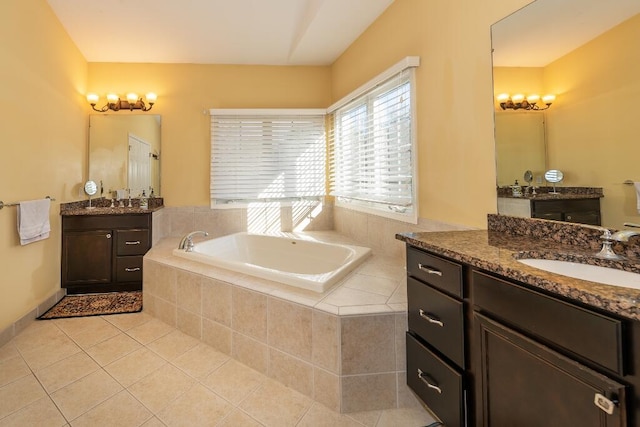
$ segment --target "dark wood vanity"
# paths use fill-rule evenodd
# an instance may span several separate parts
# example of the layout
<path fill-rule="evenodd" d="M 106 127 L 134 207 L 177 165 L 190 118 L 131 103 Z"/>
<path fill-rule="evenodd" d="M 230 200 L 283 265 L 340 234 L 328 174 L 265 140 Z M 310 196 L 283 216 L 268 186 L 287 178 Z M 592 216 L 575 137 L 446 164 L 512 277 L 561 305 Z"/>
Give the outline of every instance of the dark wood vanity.
<path fill-rule="evenodd" d="M 407 342 L 407 384 L 446 426 L 536 427 L 545 426 L 640 426 L 640 322 L 630 310 L 633 319 L 615 312 L 640 295 L 640 291 L 618 287 L 591 305 L 575 299 L 575 295 L 564 295 L 560 285 L 551 290 L 515 278 L 519 273 L 515 269 L 511 250 L 489 245 L 481 232 L 453 232 L 448 233 L 419 233 L 420 237 L 406 237 L 407 260 L 408 323 Z M 584 281 L 584 297 L 588 300 L 599 287 Z M 620 306 L 612 310 L 605 310 L 596 305 L 607 304 L 609 299 Z M 476 247 L 488 249 L 488 256 L 474 254 Z M 443 237 L 440 249 L 438 235 Z"/>
<path fill-rule="evenodd" d="M 62 216 L 62 263 L 61 272 L 62 286 L 70 294 L 138 290 L 142 290 L 143 255 L 150 249 L 152 240 L 152 214 L 144 213 L 112 215 L 108 214 Z"/>

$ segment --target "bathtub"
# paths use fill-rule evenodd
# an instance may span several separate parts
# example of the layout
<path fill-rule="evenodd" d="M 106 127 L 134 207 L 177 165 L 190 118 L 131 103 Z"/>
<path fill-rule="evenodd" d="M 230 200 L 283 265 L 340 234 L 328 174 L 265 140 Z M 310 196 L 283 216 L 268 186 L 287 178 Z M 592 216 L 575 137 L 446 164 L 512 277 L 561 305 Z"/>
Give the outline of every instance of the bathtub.
<path fill-rule="evenodd" d="M 196 243 L 192 252 L 174 249 L 173 254 L 180 257 L 258 277 L 317 292 L 324 292 L 343 278 L 365 260 L 372 253 L 369 248 L 351 245 L 322 242 L 305 233 L 284 233 L 277 235 L 267 235 L 242 232 Z"/>

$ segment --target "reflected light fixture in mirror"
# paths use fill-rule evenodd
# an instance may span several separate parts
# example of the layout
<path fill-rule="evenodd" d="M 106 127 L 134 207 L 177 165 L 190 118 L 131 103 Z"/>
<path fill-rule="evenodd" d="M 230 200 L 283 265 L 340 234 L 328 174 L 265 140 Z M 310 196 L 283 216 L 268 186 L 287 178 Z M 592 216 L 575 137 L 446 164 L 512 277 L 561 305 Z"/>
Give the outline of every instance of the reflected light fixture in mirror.
<path fill-rule="evenodd" d="M 131 111 L 136 110 L 147 111 L 151 110 L 157 99 L 157 95 L 151 92 L 147 93 L 144 100 L 135 93 L 129 93 L 126 95 L 126 99 L 121 99 L 117 94 L 108 94 L 106 97 L 106 104 L 99 108 L 95 108 L 100 99 L 99 95 L 90 92 L 87 96 L 87 100 L 95 111 L 102 112 L 123 110 L 127 109 Z"/>
<path fill-rule="evenodd" d="M 538 104 L 541 98 L 538 94 L 533 94 L 526 96 L 522 94 L 516 94 L 512 96 L 508 94 L 504 93 L 498 95 L 496 98 L 500 106 L 503 110 L 510 109 L 516 110 L 520 109 L 527 110 L 547 110 L 555 100 L 555 95 L 550 94 L 542 96 L 542 103 L 546 104 L 543 108 Z"/>

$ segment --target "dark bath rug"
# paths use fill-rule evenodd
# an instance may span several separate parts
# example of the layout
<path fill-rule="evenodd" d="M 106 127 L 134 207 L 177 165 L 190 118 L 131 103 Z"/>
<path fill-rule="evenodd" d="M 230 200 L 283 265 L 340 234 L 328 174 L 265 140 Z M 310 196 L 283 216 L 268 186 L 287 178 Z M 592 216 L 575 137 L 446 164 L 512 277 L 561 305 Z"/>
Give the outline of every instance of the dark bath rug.
<path fill-rule="evenodd" d="M 62 318 L 90 316 L 140 312 L 142 309 L 142 291 L 132 291 L 130 292 L 119 292 L 92 294 L 68 295 L 64 297 L 59 302 L 38 318 L 39 320 Z"/>

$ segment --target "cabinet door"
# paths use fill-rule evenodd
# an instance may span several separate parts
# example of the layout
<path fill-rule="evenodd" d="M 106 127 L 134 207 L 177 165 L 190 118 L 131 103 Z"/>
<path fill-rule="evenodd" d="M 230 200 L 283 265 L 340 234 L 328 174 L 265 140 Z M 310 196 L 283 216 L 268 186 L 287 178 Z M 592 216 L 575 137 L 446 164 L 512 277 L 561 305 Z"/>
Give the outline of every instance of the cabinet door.
<path fill-rule="evenodd" d="M 500 427 L 577 426 L 584 427 L 621 427 L 626 425 L 625 386 L 551 350 L 544 346 L 475 312 L 474 319 L 479 335 L 481 373 L 478 382 L 479 409 L 483 426 Z"/>
<path fill-rule="evenodd" d="M 110 283 L 112 279 L 112 232 L 108 230 L 96 230 L 94 231 L 67 231 L 63 233 L 62 276 L 63 286 L 77 284 L 91 284 Z"/>

